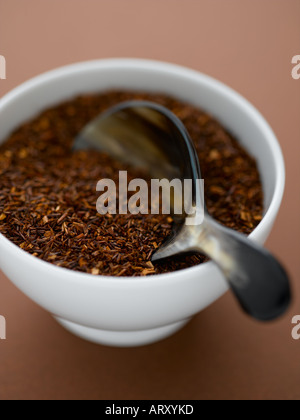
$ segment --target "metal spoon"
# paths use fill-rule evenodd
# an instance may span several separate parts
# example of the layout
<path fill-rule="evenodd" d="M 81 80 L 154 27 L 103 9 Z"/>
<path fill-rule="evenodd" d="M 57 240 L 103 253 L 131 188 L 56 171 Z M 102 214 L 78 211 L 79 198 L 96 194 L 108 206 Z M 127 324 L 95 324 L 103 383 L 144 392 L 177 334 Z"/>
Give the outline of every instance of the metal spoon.
<path fill-rule="evenodd" d="M 161 106 L 147 101 L 130 101 L 109 109 L 85 127 L 75 141 L 74 149 L 96 148 L 123 162 L 146 169 L 152 177 L 172 179 L 178 178 L 182 180 L 193 179 L 192 200 L 195 210 L 201 212 L 199 197 L 201 197 L 197 180 L 201 178 L 200 166 L 194 145 L 181 121 L 172 112 Z M 174 226 L 172 235 L 151 258 L 153 262 L 185 253 L 198 252 L 204 253 L 214 261 L 222 272 L 243 309 L 254 318 L 265 321 L 274 319 L 284 313 L 288 307 L 291 299 L 291 294 L 288 277 L 284 269 L 270 253 L 243 235 L 222 226 L 209 215 L 203 202 L 204 220 L 202 224 L 191 225 L 187 223 L 189 216 L 185 213 L 174 215 Z"/>

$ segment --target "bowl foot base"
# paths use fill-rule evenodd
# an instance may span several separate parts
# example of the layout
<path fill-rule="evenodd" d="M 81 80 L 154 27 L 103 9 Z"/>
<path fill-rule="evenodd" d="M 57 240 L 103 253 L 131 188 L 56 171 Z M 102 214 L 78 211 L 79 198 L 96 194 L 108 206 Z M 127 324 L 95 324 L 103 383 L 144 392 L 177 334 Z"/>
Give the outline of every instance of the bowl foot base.
<path fill-rule="evenodd" d="M 70 332 L 88 341 L 98 344 L 117 347 L 133 347 L 147 345 L 159 341 L 172 335 L 185 326 L 190 320 L 189 319 L 158 328 L 138 331 L 114 331 L 95 329 L 87 327 L 67 321 L 61 318 L 55 317 L 56 320 L 66 329 Z"/>

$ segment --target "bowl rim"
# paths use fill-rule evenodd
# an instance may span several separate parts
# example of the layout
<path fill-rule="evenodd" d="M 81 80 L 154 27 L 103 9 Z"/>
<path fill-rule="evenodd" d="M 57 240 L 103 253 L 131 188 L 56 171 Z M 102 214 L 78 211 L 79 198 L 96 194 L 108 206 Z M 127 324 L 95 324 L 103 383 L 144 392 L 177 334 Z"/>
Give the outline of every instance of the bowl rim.
<path fill-rule="evenodd" d="M 110 58 L 78 62 L 67 65 L 45 72 L 22 83 L 0 98 L 0 114 L 3 107 L 20 95 L 25 94 L 33 88 L 37 88 L 45 83 L 49 83 L 65 76 L 89 70 L 121 69 L 148 70 L 152 68 L 157 71 L 191 79 L 206 84 L 209 88 L 225 96 L 231 101 L 244 109 L 250 119 L 259 127 L 265 138 L 270 150 L 277 169 L 275 175 L 275 189 L 270 204 L 258 226 L 250 233 L 249 238 L 255 241 L 265 227 L 272 222 L 279 209 L 283 196 L 285 185 L 285 164 L 281 148 L 273 130 L 263 116 L 251 103 L 235 90 L 216 79 L 201 72 L 176 64 L 155 60 L 132 58 Z M 199 265 L 169 273 L 157 274 L 141 277 L 128 276 L 124 277 L 94 275 L 56 266 L 53 264 L 37 258 L 20 248 L 0 233 L 0 246 L 6 247 L 20 259 L 36 265 L 36 269 L 45 270 L 51 270 L 53 275 L 57 274 L 72 282 L 96 285 L 125 285 L 134 284 L 145 285 L 179 280 L 186 275 L 198 274 L 198 276 L 207 274 L 216 265 L 210 261 Z"/>

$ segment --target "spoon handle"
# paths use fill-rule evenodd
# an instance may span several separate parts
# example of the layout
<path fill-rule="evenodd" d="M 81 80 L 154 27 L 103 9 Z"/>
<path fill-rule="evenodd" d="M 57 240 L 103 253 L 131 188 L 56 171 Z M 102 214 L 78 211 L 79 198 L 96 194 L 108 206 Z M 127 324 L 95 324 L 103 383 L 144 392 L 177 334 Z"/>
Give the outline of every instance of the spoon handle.
<path fill-rule="evenodd" d="M 203 252 L 213 260 L 222 271 L 230 285 L 232 290 L 245 311 L 253 317 L 259 320 L 264 321 L 275 319 L 284 313 L 290 304 L 291 298 L 291 292 L 288 277 L 284 269 L 281 265 L 269 252 L 252 241 L 243 235 L 222 226 L 207 215 L 203 224 L 199 235 L 197 248 Z"/>

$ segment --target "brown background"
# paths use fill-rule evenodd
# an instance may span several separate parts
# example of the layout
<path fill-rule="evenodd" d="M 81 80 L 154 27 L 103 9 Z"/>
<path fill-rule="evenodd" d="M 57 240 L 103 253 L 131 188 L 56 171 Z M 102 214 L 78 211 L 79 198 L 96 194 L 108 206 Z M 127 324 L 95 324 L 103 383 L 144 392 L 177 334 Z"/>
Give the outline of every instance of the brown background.
<path fill-rule="evenodd" d="M 291 79 L 292 57 L 300 52 L 300 0 L 0 0 L 0 53 L 7 58 L 7 80 L 0 82 L 0 96 L 27 79 L 52 68 L 81 60 L 109 57 L 134 57 L 151 58 L 178 63 L 207 73 L 228 84 L 248 98 L 266 117 L 274 129 L 282 145 L 287 165 L 287 186 L 284 202 L 275 227 L 267 245 L 285 264 L 291 274 L 295 293 L 294 303 L 289 313 L 280 321 L 267 325 L 256 323 L 242 314 L 229 293 L 214 305 L 197 316 L 189 326 L 173 337 L 148 347 L 133 349 L 117 349 L 98 346 L 84 342 L 64 331 L 50 316 L 25 297 L 2 275 L 0 279 L 0 314 L 7 318 L 7 341 L 0 341 L 0 399 L 300 399 L 300 342 L 291 339 L 291 318 L 300 313 L 299 257 L 300 211 L 299 181 L 300 101 L 300 81 Z"/>

